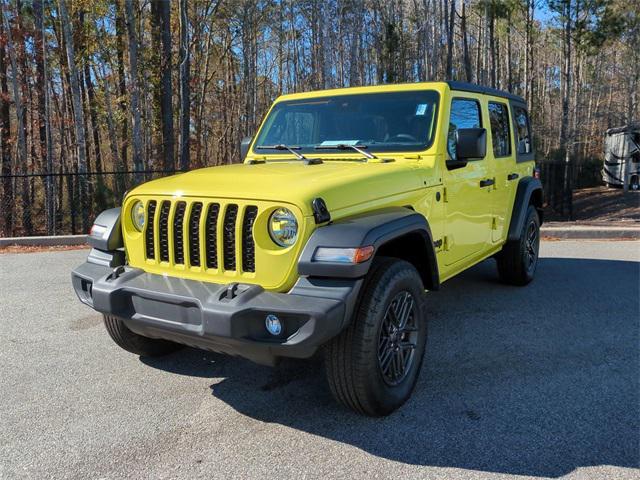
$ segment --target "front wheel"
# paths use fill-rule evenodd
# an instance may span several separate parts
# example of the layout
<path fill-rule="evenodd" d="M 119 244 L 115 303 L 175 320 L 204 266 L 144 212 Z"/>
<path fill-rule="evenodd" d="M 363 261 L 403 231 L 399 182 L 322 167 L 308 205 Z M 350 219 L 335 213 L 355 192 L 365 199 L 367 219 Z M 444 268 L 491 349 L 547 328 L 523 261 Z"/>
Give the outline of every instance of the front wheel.
<path fill-rule="evenodd" d="M 529 205 L 526 218 L 520 236 L 519 240 L 506 243 L 501 251 L 496 257 L 499 276 L 504 283 L 521 286 L 528 284 L 533 279 L 538 261 L 540 234 L 540 223 L 537 211 L 533 205 Z"/>
<path fill-rule="evenodd" d="M 162 339 L 154 339 L 142 336 L 130 330 L 120 318 L 109 315 L 103 315 L 104 322 L 107 332 L 114 342 L 123 349 L 137 355 L 151 357 L 165 355 L 173 352 L 182 348 L 182 345 Z"/>
<path fill-rule="evenodd" d="M 349 327 L 327 345 L 325 352 L 325 361 L 328 383 L 335 398 L 342 404 L 359 413 L 371 416 L 381 416 L 388 415 L 405 403 L 412 393 L 420 370 L 426 342 L 427 328 L 424 304 L 424 289 L 420 276 L 414 267 L 406 261 L 390 258 L 380 258 L 375 261 L 363 287 L 363 293 L 359 306 Z"/>

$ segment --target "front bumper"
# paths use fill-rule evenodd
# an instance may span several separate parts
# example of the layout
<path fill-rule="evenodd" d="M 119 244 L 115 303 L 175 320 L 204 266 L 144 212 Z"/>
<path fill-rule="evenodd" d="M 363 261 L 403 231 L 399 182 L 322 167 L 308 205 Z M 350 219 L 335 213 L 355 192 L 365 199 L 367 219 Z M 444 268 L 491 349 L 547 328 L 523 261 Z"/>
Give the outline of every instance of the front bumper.
<path fill-rule="evenodd" d="M 280 357 L 306 358 L 313 355 L 318 347 L 339 333 L 348 324 L 362 280 L 317 279 L 301 277 L 289 293 L 275 293 L 266 291 L 260 286 L 234 283 L 227 285 L 201 282 L 147 273 L 140 269 L 125 267 L 114 269 L 86 261 L 72 272 L 73 286 L 80 300 L 97 311 L 121 318 L 129 329 L 143 336 L 164 339 L 200 348 L 244 357 L 259 363 L 271 365 Z M 265 317 L 272 313 L 280 318 L 284 328 L 279 336 L 273 336 L 265 329 Z"/>

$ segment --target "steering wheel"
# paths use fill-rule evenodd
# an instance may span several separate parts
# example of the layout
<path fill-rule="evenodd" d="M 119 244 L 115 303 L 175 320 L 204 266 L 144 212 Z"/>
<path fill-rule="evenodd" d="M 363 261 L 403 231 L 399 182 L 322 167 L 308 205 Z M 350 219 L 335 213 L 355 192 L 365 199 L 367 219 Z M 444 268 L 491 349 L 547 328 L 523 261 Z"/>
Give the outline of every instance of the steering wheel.
<path fill-rule="evenodd" d="M 400 141 L 404 140 L 406 141 L 417 142 L 417 139 L 413 136 L 409 134 L 403 133 L 399 134 L 397 134 L 391 137 L 388 141 L 398 140 Z"/>

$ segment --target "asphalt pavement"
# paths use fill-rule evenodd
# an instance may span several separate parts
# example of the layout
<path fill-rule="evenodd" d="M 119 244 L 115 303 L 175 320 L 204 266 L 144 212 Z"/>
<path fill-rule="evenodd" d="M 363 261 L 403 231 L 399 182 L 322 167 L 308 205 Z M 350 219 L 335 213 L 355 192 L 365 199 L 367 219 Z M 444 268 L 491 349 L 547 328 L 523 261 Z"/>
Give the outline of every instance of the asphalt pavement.
<path fill-rule="evenodd" d="M 619 479 L 640 479 L 640 242 L 544 241 L 537 277 L 527 288 L 508 287 L 498 283 L 493 261 L 486 261 L 443 285 L 442 291 L 429 294 L 430 330 L 423 370 L 412 399 L 399 411 L 385 419 L 361 418 L 333 402 L 324 379 L 320 360 L 288 362 L 273 370 L 247 361 L 188 348 L 161 359 L 141 358 L 118 349 L 107 336 L 99 315 L 78 302 L 70 284 L 70 269 L 86 258 L 86 250 L 0 255 L 0 478 L 186 478 L 506 478 L 511 476 Z"/>

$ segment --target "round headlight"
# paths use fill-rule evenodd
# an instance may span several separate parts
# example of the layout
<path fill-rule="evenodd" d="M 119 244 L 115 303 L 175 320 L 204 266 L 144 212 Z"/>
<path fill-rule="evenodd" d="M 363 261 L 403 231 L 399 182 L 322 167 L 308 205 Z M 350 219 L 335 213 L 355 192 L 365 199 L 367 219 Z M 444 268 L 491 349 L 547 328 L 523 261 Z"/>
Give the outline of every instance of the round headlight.
<path fill-rule="evenodd" d="M 281 247 L 287 247 L 293 245 L 296 241 L 298 230 L 298 224 L 296 218 L 292 212 L 285 208 L 278 208 L 271 214 L 268 225 L 269 225 L 269 233 L 273 241 Z"/>
<path fill-rule="evenodd" d="M 131 209 L 131 216 L 132 222 L 134 226 L 138 231 L 142 231 L 144 227 L 145 223 L 145 211 L 143 203 L 141 201 L 137 200 L 133 205 Z"/>

